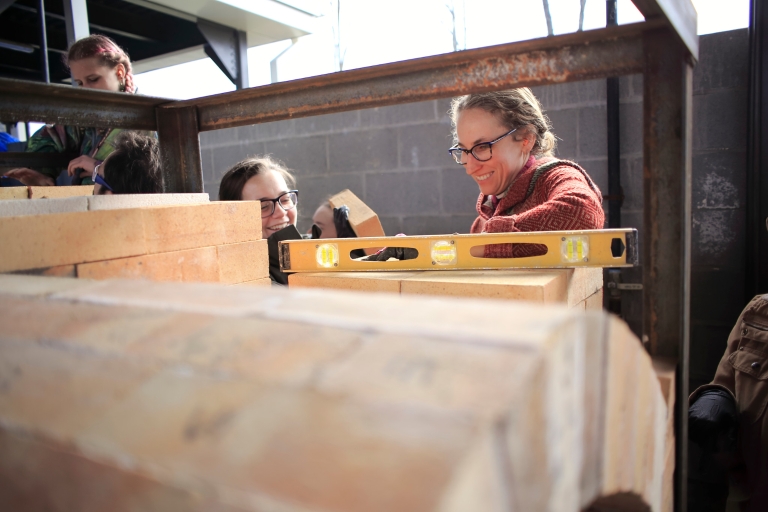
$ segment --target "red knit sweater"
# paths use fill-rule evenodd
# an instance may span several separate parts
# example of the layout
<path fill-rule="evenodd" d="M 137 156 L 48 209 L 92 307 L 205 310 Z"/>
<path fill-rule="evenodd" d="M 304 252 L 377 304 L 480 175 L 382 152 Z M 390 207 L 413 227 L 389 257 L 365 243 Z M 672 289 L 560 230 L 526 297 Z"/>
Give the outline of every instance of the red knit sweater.
<path fill-rule="evenodd" d="M 507 193 L 493 209 L 485 204 L 487 196 L 480 194 L 476 207 L 479 216 L 471 227 L 470 233 L 484 233 L 603 229 L 605 217 L 602 207 L 602 196 L 598 188 L 579 165 L 572 162 L 564 163 L 544 172 L 538 179 L 531 195 L 525 198 L 537 167 L 554 160 L 546 156 L 538 160 L 531 156 L 523 169 L 514 180 Z M 546 254 L 546 246 L 530 244 L 497 244 L 485 246 L 485 257 L 522 257 Z"/>

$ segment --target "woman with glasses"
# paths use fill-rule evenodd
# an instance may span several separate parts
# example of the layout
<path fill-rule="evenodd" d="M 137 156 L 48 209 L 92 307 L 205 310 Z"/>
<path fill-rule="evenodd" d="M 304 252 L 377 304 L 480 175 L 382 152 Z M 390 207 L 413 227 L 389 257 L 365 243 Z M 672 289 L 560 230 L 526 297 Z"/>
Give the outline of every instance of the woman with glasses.
<path fill-rule="evenodd" d="M 279 241 L 303 238 L 296 228 L 298 195 L 295 179 L 288 169 L 281 163 L 267 156 L 249 158 L 237 163 L 225 173 L 220 184 L 219 201 L 260 201 L 261 209 L 262 238 L 266 238 L 268 242 L 270 274 L 273 283 L 287 285 L 287 275 L 280 271 L 277 248 Z"/>
<path fill-rule="evenodd" d="M 604 223 L 601 193 L 584 169 L 574 162 L 559 160 L 552 157 L 556 142 L 547 117 L 543 113 L 539 102 L 528 87 L 511 90 L 467 95 L 452 100 L 451 111 L 455 145 L 448 150 L 456 163 L 465 167 L 466 172 L 478 185 L 480 193 L 476 206 L 478 216 L 471 228 L 470 233 L 495 233 L 502 232 L 601 229 Z M 546 247 L 532 244 L 498 244 L 474 247 L 471 254 L 480 257 L 521 257 L 546 253 Z"/>

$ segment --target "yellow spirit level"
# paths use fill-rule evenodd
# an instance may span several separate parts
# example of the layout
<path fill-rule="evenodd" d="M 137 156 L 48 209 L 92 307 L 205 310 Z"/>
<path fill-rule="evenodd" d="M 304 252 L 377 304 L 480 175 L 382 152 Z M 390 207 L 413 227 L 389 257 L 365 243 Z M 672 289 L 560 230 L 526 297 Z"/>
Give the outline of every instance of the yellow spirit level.
<path fill-rule="evenodd" d="M 620 229 L 543 232 L 532 232 L 414 236 L 303 240 L 283 241 L 279 243 L 279 257 L 281 269 L 285 272 L 385 271 L 461 270 L 476 269 L 600 267 L 625 267 L 638 265 L 637 229 Z M 547 247 L 546 255 L 509 258 L 488 258 L 471 256 L 470 251 L 472 247 L 492 244 L 535 244 Z M 392 247 L 416 249 L 417 255 L 411 259 L 380 261 L 365 261 L 351 257 L 350 253 L 357 249 Z"/>

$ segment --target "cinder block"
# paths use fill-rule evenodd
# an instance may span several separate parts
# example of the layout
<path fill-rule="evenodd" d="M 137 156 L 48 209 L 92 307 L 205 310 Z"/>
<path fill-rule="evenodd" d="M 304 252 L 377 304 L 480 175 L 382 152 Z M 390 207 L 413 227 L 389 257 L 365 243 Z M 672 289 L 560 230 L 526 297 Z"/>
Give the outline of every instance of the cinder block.
<path fill-rule="evenodd" d="M 266 240 L 255 241 L 232 244 L 220 245 L 216 247 L 218 255 L 220 274 L 219 281 L 226 284 L 244 283 L 269 277 L 269 262 L 267 244 Z"/>
<path fill-rule="evenodd" d="M 29 192 L 28 187 L 0 187 L 0 200 L 17 199 L 29 199 Z"/>
<path fill-rule="evenodd" d="M 77 274 L 81 278 L 100 280 L 116 278 L 139 279 L 146 279 L 155 281 L 214 282 L 219 282 L 219 267 L 216 247 L 201 248 L 102 261 L 77 265 Z"/>
<path fill-rule="evenodd" d="M 0 217 L 7 217 L 29 215 L 42 215 L 59 213 L 80 212 L 88 210 L 88 197 L 67 197 L 63 198 L 20 200 L 12 200 L 0 201 Z"/>
<path fill-rule="evenodd" d="M 267 152 L 286 164 L 298 177 L 307 176 L 314 176 L 326 174 L 328 169 L 326 156 L 327 148 L 327 140 L 325 135 L 295 138 L 288 138 L 271 141 L 267 144 Z M 310 119 L 306 118 L 301 121 Z M 323 116 L 315 116 L 315 118 Z"/>
<path fill-rule="evenodd" d="M 362 171 L 390 170 L 398 168 L 398 141 L 397 130 L 393 128 L 383 128 L 358 132 L 338 133 L 329 135 L 329 156 L 330 172 L 335 173 L 358 173 Z"/>
<path fill-rule="evenodd" d="M 441 180 L 441 170 L 420 170 L 418 171 L 399 171 L 370 174 L 366 175 L 366 199 L 372 208 L 382 215 L 425 214 L 436 214 L 440 212 L 440 194 L 436 184 Z"/>
<path fill-rule="evenodd" d="M 209 196 L 205 193 L 173 193 L 171 194 L 136 194 L 102 195 L 92 196 L 87 198 L 89 211 L 118 209 L 152 207 L 176 205 L 185 205 L 209 203 Z"/>
<path fill-rule="evenodd" d="M 0 240 L 5 241 L 0 246 L 0 272 L 41 268 L 126 257 L 145 254 L 146 250 L 142 209 L 66 213 L 47 215 L 35 215 L 0 218 Z"/>
<path fill-rule="evenodd" d="M 195 205 L 172 206 L 135 210 L 142 213 L 146 240 L 147 253 L 161 253 L 210 246 L 261 240 L 260 205 L 255 201 L 232 201 L 230 202 L 214 202 Z"/>
<path fill-rule="evenodd" d="M 348 188 L 331 197 L 329 201 L 333 209 L 345 204 L 349 209 L 349 222 L 358 237 L 376 237 L 385 236 L 385 234 L 377 214 L 353 193 Z M 370 254 L 375 251 L 369 249 L 366 253 Z"/>
<path fill-rule="evenodd" d="M 453 160 L 446 150 L 453 145 L 453 136 L 443 123 L 433 123 L 399 127 L 400 139 L 400 168 L 407 169 L 415 169 L 443 167 L 452 164 Z"/>
<path fill-rule="evenodd" d="M 89 196 L 93 195 L 93 185 L 84 185 L 80 186 L 29 186 L 29 199 L 48 198 L 59 198 L 83 196 Z"/>

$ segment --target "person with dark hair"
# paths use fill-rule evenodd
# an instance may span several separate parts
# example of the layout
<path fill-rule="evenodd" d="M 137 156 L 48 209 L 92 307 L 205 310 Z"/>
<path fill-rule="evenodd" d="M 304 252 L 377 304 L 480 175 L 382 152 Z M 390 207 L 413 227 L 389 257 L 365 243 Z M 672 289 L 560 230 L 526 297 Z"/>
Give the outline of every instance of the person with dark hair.
<path fill-rule="evenodd" d="M 103 163 L 96 165 L 92 178 L 94 182 L 94 195 L 115 194 L 150 194 L 163 192 L 163 182 L 161 160 L 157 140 L 153 137 L 144 135 L 134 132 L 122 132 L 116 138 L 113 143 L 114 150 Z"/>
<path fill-rule="evenodd" d="M 74 85 L 85 88 L 132 94 L 136 93 L 130 60 L 127 54 L 111 39 L 102 35 L 95 34 L 79 40 L 70 47 L 64 60 L 71 72 Z M 27 152 L 40 152 L 77 153 L 81 155 L 71 160 L 67 168 L 69 176 L 73 177 L 73 184 L 90 184 L 94 169 L 99 164 L 113 151 L 112 143 L 123 130 L 118 128 L 88 128 L 58 125 L 45 125 L 28 140 Z M 56 168 L 43 168 L 35 170 L 27 168 L 18 168 L 7 171 L 6 176 L 20 181 L 25 185 L 42 185 L 53 186 L 61 170 Z"/>
<path fill-rule="evenodd" d="M 270 277 L 274 283 L 287 285 L 287 274 L 280 271 L 278 252 L 278 241 L 303 238 L 296 228 L 297 216 L 298 192 L 295 179 L 289 170 L 280 162 L 268 156 L 248 158 L 237 163 L 225 173 L 220 184 L 219 193 L 219 201 L 261 201 L 262 238 L 267 238 L 270 264 Z"/>

